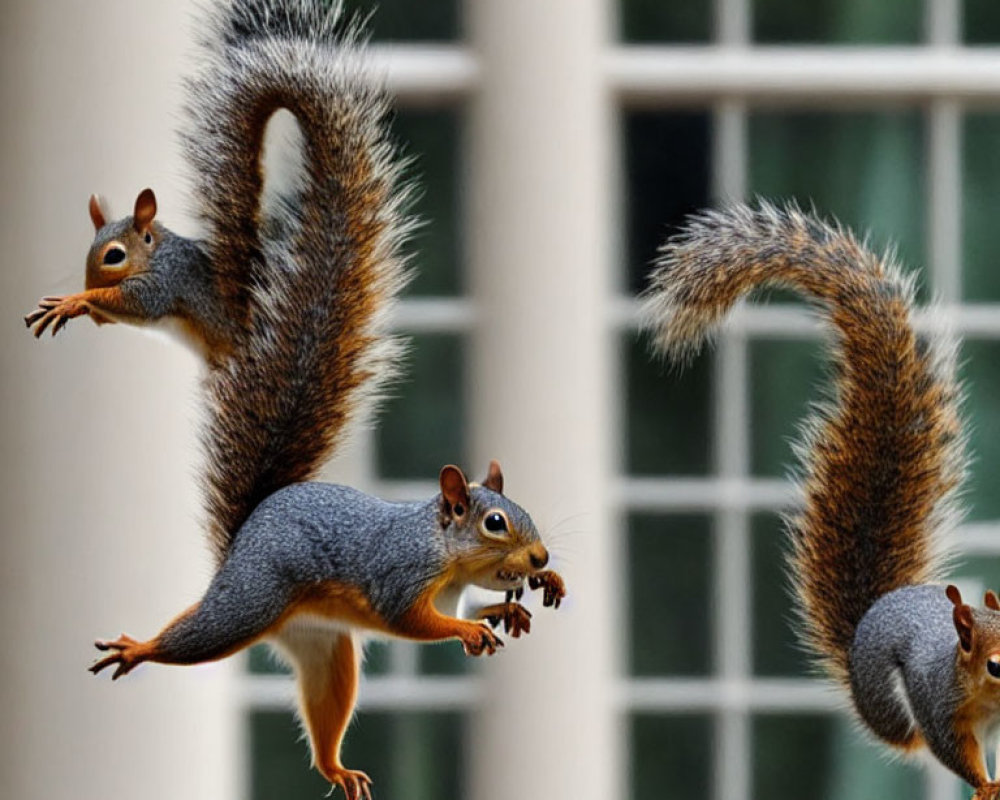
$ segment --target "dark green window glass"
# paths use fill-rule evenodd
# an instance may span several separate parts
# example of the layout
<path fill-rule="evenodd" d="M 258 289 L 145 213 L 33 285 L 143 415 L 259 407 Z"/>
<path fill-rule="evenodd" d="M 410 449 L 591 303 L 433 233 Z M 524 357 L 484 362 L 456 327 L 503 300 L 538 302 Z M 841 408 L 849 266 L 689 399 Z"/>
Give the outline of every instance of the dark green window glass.
<path fill-rule="evenodd" d="M 963 234 L 963 298 L 975 301 L 1000 301 L 1000 230 L 997 224 L 996 201 L 1000 178 L 1000 113 L 973 113 L 965 116 L 964 125 L 962 192 Z"/>
<path fill-rule="evenodd" d="M 995 44 L 1000 43 L 1000 5 L 994 0 L 964 0 L 964 41 L 969 44 Z"/>
<path fill-rule="evenodd" d="M 826 362 L 824 347 L 817 341 L 760 339 L 752 342 L 748 345 L 749 363 L 751 426 L 750 434 L 751 454 L 751 470 L 754 475 L 781 477 L 787 474 L 788 468 L 796 463 L 790 445 L 799 438 L 799 424 L 809 411 L 809 402 L 820 399 L 823 383 L 827 378 L 823 366 Z"/>
<path fill-rule="evenodd" d="M 694 515 L 654 515 L 634 514 L 629 517 L 628 538 L 630 647 L 631 673 L 635 675 L 705 675 L 710 672 L 711 642 L 710 619 L 710 561 L 712 549 L 710 517 Z"/>
<path fill-rule="evenodd" d="M 925 4 L 920 0 L 818 0 L 806 3 L 795 0 L 754 0 L 754 40 L 765 43 L 898 44 L 914 44 L 921 40 Z"/>
<path fill-rule="evenodd" d="M 422 0 L 418 2 L 411 0 L 344 0 L 346 14 L 356 13 L 365 18 L 371 16 L 366 28 L 375 41 L 445 41 L 457 39 L 461 35 L 460 0 Z"/>
<path fill-rule="evenodd" d="M 711 36 L 712 3 L 707 0 L 686 0 L 682 2 L 665 2 L 661 0 L 621 0 L 621 36 L 628 43 L 694 43 L 707 42 Z"/>
<path fill-rule="evenodd" d="M 808 795 L 815 800 L 860 800 L 870 798 L 923 798 L 921 771 L 918 766 L 901 762 L 888 763 L 882 747 L 874 745 L 859 733 L 846 715 L 837 716 L 813 714 L 791 715 L 768 715 L 757 715 L 752 719 L 753 763 L 753 799 L 769 800 L 787 795 L 789 787 L 809 786 Z"/>
<path fill-rule="evenodd" d="M 447 334 L 422 334 L 413 337 L 410 354 L 405 367 L 404 379 L 395 386 L 393 398 L 385 404 L 376 433 L 377 468 L 380 476 L 391 479 L 436 480 L 440 468 L 447 463 L 465 464 L 465 411 L 463 387 L 465 383 L 464 341 L 458 336 Z"/>
<path fill-rule="evenodd" d="M 966 383 L 967 399 L 965 410 L 971 433 L 968 448 L 973 460 L 968 489 L 964 498 L 969 511 L 968 518 L 975 520 L 997 519 L 1000 515 L 1000 495 L 998 478 L 1000 463 L 1000 405 L 996 402 L 1000 394 L 1000 341 L 966 341 L 962 349 L 963 368 L 962 375 Z"/>
<path fill-rule="evenodd" d="M 639 800 L 703 800 L 711 795 L 712 724 L 709 717 L 701 715 L 671 715 L 637 714 L 632 717 L 631 728 L 632 792 L 624 796 Z"/>
<path fill-rule="evenodd" d="M 354 719 L 347 733 L 342 754 L 344 763 L 350 768 L 363 770 L 374 780 L 374 791 L 381 800 L 434 800 L 445 797 L 459 797 L 464 759 L 464 720 L 461 715 L 450 713 L 386 713 L 362 712 Z M 329 794 L 330 786 L 317 771 L 310 768 L 308 743 L 299 738 L 300 726 L 289 712 L 255 712 L 250 715 L 250 755 L 253 800 L 314 800 Z"/>
<path fill-rule="evenodd" d="M 651 355 L 648 337 L 631 334 L 625 336 L 623 344 L 626 374 L 625 420 L 627 436 L 626 464 L 629 474 L 705 474 L 709 471 L 711 443 L 711 377 L 714 352 L 709 348 L 682 371 Z"/>
<path fill-rule="evenodd" d="M 785 572 L 785 559 L 789 549 L 787 533 L 778 514 L 757 514 L 752 517 L 751 538 L 753 592 L 752 609 L 753 617 L 752 638 L 754 674 L 762 676 L 808 676 L 816 673 L 810 667 L 809 659 L 800 644 L 794 628 L 795 604 Z"/>
<path fill-rule="evenodd" d="M 461 123 L 459 112 L 453 109 L 400 109 L 393 118 L 393 131 L 405 154 L 415 159 L 407 174 L 417 181 L 419 189 L 412 211 L 422 223 L 411 239 L 408 252 L 413 254 L 412 264 L 416 274 L 406 293 L 410 295 L 458 295 L 462 290 L 460 274 L 461 248 L 459 198 L 459 183 L 462 172 Z"/>
<path fill-rule="evenodd" d="M 709 199 L 709 162 L 710 140 L 709 115 L 704 112 L 627 111 L 624 116 L 628 272 L 625 287 L 634 293 L 644 288 L 652 260 L 667 235 L 674 231 L 687 215 L 706 206 Z"/>
<path fill-rule="evenodd" d="M 457 640 L 439 643 L 420 645 L 418 652 L 418 659 L 420 674 L 433 675 L 460 675 L 470 672 L 474 667 L 475 659 L 465 655 L 461 644 Z M 501 628 L 498 632 L 502 640 L 506 639 Z"/>
<path fill-rule="evenodd" d="M 961 558 L 956 568 L 949 573 L 949 578 L 958 581 L 966 581 L 970 585 L 979 588 L 983 591 L 990 589 L 1000 592 L 1000 556 L 971 556 L 969 557 Z M 982 605 L 982 597 L 970 597 L 965 600 L 974 605 Z M 957 543 L 960 548 L 962 543 L 961 537 L 957 537 Z"/>
<path fill-rule="evenodd" d="M 749 193 L 776 201 L 794 199 L 806 209 L 813 205 L 823 217 L 834 216 L 861 236 L 868 233 L 876 253 L 894 244 L 906 268 L 922 273 L 925 261 L 925 127 L 921 114 L 911 111 L 830 113 L 826 112 L 752 112 L 749 121 Z"/>

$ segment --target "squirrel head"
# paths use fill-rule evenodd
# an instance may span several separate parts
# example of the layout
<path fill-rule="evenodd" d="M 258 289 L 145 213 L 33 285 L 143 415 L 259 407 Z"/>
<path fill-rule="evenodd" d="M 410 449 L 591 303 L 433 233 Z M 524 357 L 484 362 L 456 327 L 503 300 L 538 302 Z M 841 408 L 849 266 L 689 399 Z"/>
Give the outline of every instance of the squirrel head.
<path fill-rule="evenodd" d="M 469 483 L 461 470 L 453 465 L 444 466 L 440 472 L 439 518 L 445 543 L 463 583 L 471 583 L 491 590 L 510 591 L 520 588 L 528 577 L 542 570 L 549 561 L 549 553 L 541 541 L 535 525 L 526 511 L 503 495 L 503 477 L 498 461 L 490 461 L 487 477 L 480 483 Z"/>
<path fill-rule="evenodd" d="M 957 659 L 962 668 L 965 696 L 980 699 L 993 698 L 994 711 L 1000 710 L 1000 601 L 994 591 L 986 591 L 984 601 L 985 608 L 977 608 L 964 603 L 958 588 L 949 584 L 946 588 L 946 595 L 953 604 L 953 620 L 958 636 Z"/>
<path fill-rule="evenodd" d="M 156 199 L 152 190 L 148 188 L 141 191 L 135 202 L 133 215 L 108 223 L 98 195 L 92 195 L 89 202 L 90 216 L 95 228 L 95 238 L 87 257 L 86 288 L 90 289 L 116 286 L 130 276 L 148 271 L 155 250 L 167 232 L 163 227 L 153 221 L 156 213 Z"/>

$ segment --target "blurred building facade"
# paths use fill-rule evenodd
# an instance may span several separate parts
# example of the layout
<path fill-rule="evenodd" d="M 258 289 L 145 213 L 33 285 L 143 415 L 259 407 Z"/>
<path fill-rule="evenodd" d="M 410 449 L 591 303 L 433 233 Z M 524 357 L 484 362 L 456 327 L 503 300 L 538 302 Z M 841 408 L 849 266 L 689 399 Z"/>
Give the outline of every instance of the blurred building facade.
<path fill-rule="evenodd" d="M 414 338 L 409 370 L 373 431 L 359 431 L 328 476 L 388 497 L 427 496 L 442 463 L 456 462 L 477 475 L 491 457 L 501 459 L 510 494 L 534 513 L 569 584 L 572 598 L 558 613 L 538 610 L 532 634 L 487 663 L 470 663 L 456 645 L 373 644 L 344 761 L 373 775 L 379 799 L 589 797 L 764 799 L 805 784 L 820 799 L 904 796 L 940 800 L 961 797 L 959 784 L 940 769 L 887 763 L 855 730 L 795 646 L 781 564 L 780 510 L 793 500 L 784 477 L 795 427 L 823 378 L 821 332 L 801 306 L 780 295 L 742 311 L 714 350 L 680 375 L 653 363 L 635 329 L 635 299 L 658 243 L 690 212 L 717 201 L 748 197 L 795 198 L 870 234 L 877 247 L 893 243 L 961 335 L 975 457 L 960 577 L 970 586 L 1000 586 L 1000 498 L 989 477 L 1000 456 L 1000 282 L 991 201 L 1000 180 L 1000 11 L 989 0 L 834 0 L 805 4 L 782 0 L 426 0 L 384 0 L 372 19 L 375 59 L 397 97 L 396 132 L 417 161 L 426 227 L 414 243 L 420 274 L 399 311 L 397 326 Z M 76 320 L 54 341 L 34 342 L 19 322 L 38 297 L 79 287 L 91 231 L 84 204 L 94 190 L 125 214 L 139 188 L 154 185 L 164 221 L 187 234 L 184 170 L 174 135 L 196 4 L 10 0 L 0 10 L 3 69 L 3 243 L 4 395 L 0 617 L 8 642 L 0 657 L 0 703 L 6 712 L 0 761 L 0 795 L 30 799 L 115 797 L 140 788 L 148 798 L 306 798 L 324 795 L 290 711 L 293 687 L 262 651 L 194 670 L 146 667 L 113 686 L 86 673 L 95 636 L 149 635 L 198 596 L 211 571 L 198 523 L 195 358 L 169 343 Z"/>

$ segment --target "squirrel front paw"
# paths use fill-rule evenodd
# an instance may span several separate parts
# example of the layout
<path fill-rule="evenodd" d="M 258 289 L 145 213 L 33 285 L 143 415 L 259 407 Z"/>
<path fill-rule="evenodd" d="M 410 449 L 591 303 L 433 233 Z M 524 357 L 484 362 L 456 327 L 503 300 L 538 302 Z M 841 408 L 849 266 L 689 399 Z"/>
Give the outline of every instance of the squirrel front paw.
<path fill-rule="evenodd" d="M 533 590 L 544 588 L 543 605 L 559 608 L 562 600 L 566 595 L 565 583 L 559 574 L 551 570 L 547 570 L 528 576 L 529 587 Z"/>
<path fill-rule="evenodd" d="M 502 622 L 504 626 L 504 631 L 517 638 L 523 633 L 530 633 L 532 613 L 518 602 L 507 602 L 485 607 L 480 612 L 481 618 L 486 620 L 494 629 Z"/>
<path fill-rule="evenodd" d="M 107 667 L 117 663 L 117 667 L 112 676 L 112 680 L 116 680 L 129 672 L 140 663 L 148 658 L 148 645 L 137 641 L 123 633 L 117 640 L 111 641 L 99 640 L 95 642 L 95 647 L 102 651 L 114 650 L 116 651 L 96 662 L 88 669 L 95 675 Z"/>
<path fill-rule="evenodd" d="M 43 297 L 38 303 L 38 308 L 24 317 L 27 328 L 34 326 L 34 334 L 36 338 L 41 336 L 51 323 L 55 323 L 52 327 L 53 337 L 72 318 L 89 313 L 88 305 L 74 295 L 69 296 L 51 296 Z"/>
<path fill-rule="evenodd" d="M 460 637 L 466 655 L 475 656 L 483 655 L 484 651 L 488 655 L 493 655 L 497 649 L 503 647 L 504 643 L 486 624 L 474 623 L 464 630 Z"/>

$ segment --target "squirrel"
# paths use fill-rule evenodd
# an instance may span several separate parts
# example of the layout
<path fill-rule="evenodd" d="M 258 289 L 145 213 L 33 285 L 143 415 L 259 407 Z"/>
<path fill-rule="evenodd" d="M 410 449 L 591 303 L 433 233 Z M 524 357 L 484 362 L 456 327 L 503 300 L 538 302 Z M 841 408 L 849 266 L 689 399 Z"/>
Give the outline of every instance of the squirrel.
<path fill-rule="evenodd" d="M 316 0 L 229 0 L 212 11 L 202 30 L 202 68 L 189 83 L 184 148 L 193 168 L 199 213 L 208 232 L 205 240 L 185 240 L 154 221 L 156 199 L 148 189 L 138 196 L 133 216 L 108 224 L 96 199 L 89 206 L 97 234 L 88 261 L 86 293 L 43 301 L 28 320 L 38 334 L 85 313 L 99 322 L 178 321 L 206 353 L 205 479 L 209 533 L 218 567 L 203 597 L 147 642 L 125 636 L 95 643 L 104 654 L 89 668 L 96 674 L 112 666 L 115 680 L 142 663 L 193 664 L 224 658 L 262 639 L 273 643 L 293 666 L 314 766 L 351 800 L 372 797 L 369 776 L 343 766 L 339 751 L 357 696 L 362 632 L 421 641 L 459 640 L 468 655 L 492 654 L 504 644 L 492 629 L 500 625 L 515 638 L 531 630 L 531 614 L 520 602 L 525 584 L 543 593 L 543 605 L 558 608 L 566 592 L 530 515 L 503 494 L 503 474 L 495 461 L 480 484 L 470 483 L 457 466 L 440 470 L 439 493 L 425 502 L 389 503 L 349 487 L 310 481 L 339 442 L 346 423 L 359 414 L 395 370 L 402 344 L 384 331 L 386 312 L 408 275 L 401 249 L 412 226 L 405 210 L 411 190 L 399 184 L 404 165 L 385 128 L 389 99 L 364 73 L 364 51 L 358 26 L 344 23 L 340 4 Z M 261 150 L 265 126 L 279 108 L 291 111 L 302 130 L 304 159 L 297 187 L 266 213 L 262 206 Z M 460 594 L 469 584 L 506 592 L 505 601 L 474 609 L 469 620 L 455 616 Z"/>
<path fill-rule="evenodd" d="M 985 608 L 965 604 L 956 586 L 942 584 L 950 560 L 949 536 L 962 517 L 957 498 L 967 467 L 959 385 L 954 377 L 955 345 L 945 333 L 919 337 L 913 327 L 914 280 L 903 274 L 891 255 L 879 257 L 843 227 L 789 205 L 781 207 L 761 201 L 757 206 L 737 205 L 696 215 L 660 249 L 642 303 L 643 323 L 653 332 L 655 350 L 677 362 L 691 358 L 738 300 L 760 285 L 789 288 L 803 295 L 834 331 L 832 392 L 804 427 L 804 440 L 796 449 L 801 462 L 798 481 L 804 500 L 801 509 L 784 515 L 792 543 L 787 568 L 794 591 L 801 638 L 821 666 L 847 694 L 863 726 L 899 754 L 925 749 L 974 788 L 977 800 L 1000 798 L 1000 781 L 990 779 L 984 751 L 1000 719 L 1000 602 L 992 591 L 985 592 Z"/>

